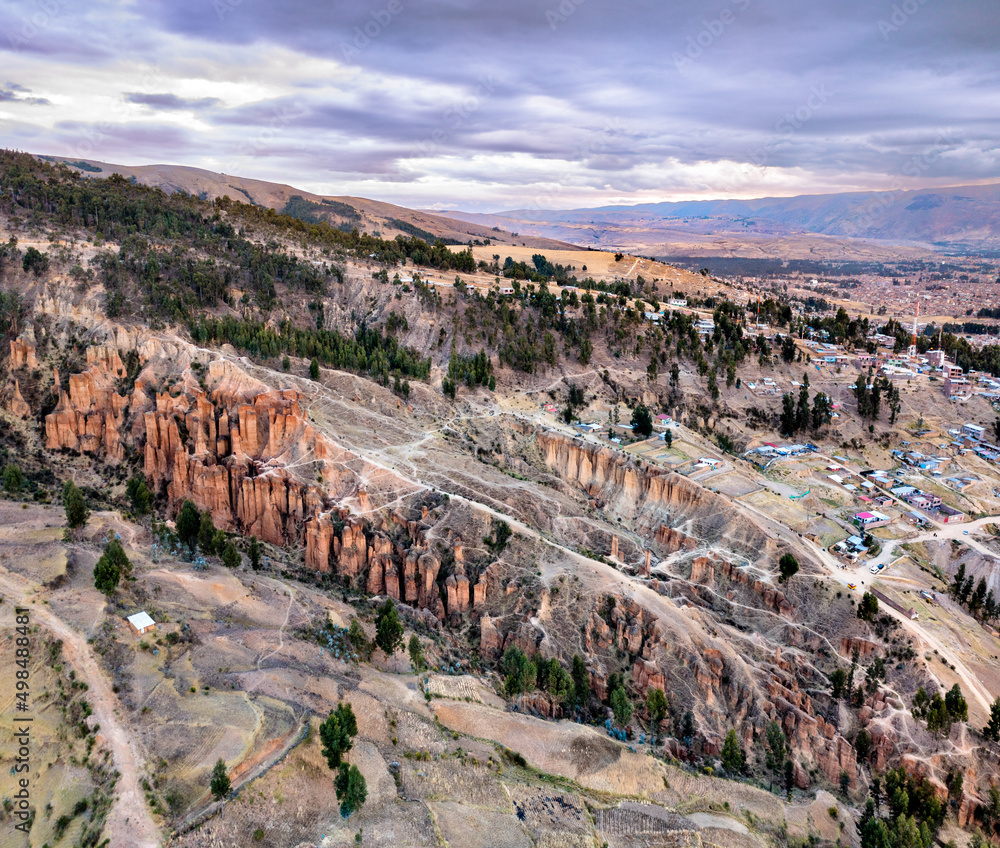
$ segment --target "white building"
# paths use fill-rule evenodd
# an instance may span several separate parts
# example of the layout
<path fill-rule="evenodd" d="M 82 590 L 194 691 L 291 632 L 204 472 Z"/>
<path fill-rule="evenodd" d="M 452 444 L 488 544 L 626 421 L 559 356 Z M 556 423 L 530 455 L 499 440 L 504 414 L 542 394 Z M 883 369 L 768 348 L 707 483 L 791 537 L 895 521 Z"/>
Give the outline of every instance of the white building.
<path fill-rule="evenodd" d="M 962 428 L 962 433 L 978 441 L 982 440 L 985 433 L 985 428 L 981 426 L 969 423 L 965 423 Z"/>
<path fill-rule="evenodd" d="M 144 610 L 127 618 L 128 621 L 136 631 L 137 633 L 141 635 L 156 629 L 156 623 Z"/>

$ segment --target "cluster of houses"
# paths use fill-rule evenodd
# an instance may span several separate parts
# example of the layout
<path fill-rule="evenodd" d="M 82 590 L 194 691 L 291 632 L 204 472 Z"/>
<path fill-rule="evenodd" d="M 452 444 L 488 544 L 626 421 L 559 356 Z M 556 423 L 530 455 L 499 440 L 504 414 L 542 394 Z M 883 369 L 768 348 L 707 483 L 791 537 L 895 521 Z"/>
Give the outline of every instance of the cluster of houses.
<path fill-rule="evenodd" d="M 818 452 L 818 448 L 811 444 L 792 444 L 786 445 L 771 443 L 766 443 L 759 446 L 749 448 L 742 457 L 762 468 L 774 461 L 786 458 L 796 457 L 809 453 Z"/>
<path fill-rule="evenodd" d="M 942 523 L 958 523 L 967 519 L 966 514 L 943 503 L 941 498 L 937 495 L 925 492 L 908 485 L 893 485 L 899 481 L 893 479 L 886 471 L 871 470 L 861 472 L 867 481 L 882 491 L 872 498 L 872 503 L 878 501 L 879 505 L 887 505 L 895 498 L 922 512 L 907 512 L 906 519 L 916 524 L 927 523 L 922 513 L 929 514 Z M 855 518 L 855 523 L 864 527 L 880 525 L 867 523 L 858 520 L 860 516 L 869 516 L 873 513 L 859 513 Z"/>
<path fill-rule="evenodd" d="M 618 423 L 610 426 L 594 422 L 583 422 L 574 424 L 574 428 L 584 433 L 594 434 L 603 431 L 607 426 L 610 441 L 620 443 L 619 435 L 623 435 L 630 432 L 634 429 L 631 423 Z M 674 424 L 671 416 L 664 414 L 659 414 L 653 417 L 653 429 L 658 432 L 659 441 L 666 441 L 666 431 Z M 558 409 L 552 404 L 542 404 L 542 410 L 554 415 Z M 620 431 L 617 436 L 615 431 Z"/>
<path fill-rule="evenodd" d="M 772 443 L 766 443 L 752 450 L 754 452 L 766 458 L 784 457 L 793 457 L 802 455 L 812 452 L 818 452 L 818 448 L 814 445 L 810 444 L 802 444 L 780 445 Z"/>
<path fill-rule="evenodd" d="M 868 549 L 862 537 L 857 535 L 853 535 L 833 545 L 830 550 L 844 561 L 841 567 L 846 568 L 848 563 L 855 563 L 866 553 Z"/>

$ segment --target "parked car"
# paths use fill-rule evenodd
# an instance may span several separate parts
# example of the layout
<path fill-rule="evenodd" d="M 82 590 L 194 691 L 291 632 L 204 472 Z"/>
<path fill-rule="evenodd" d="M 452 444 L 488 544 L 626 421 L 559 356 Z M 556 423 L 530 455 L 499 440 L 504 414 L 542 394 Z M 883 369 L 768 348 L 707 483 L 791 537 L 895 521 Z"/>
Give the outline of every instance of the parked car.
<path fill-rule="evenodd" d="M 872 565 L 870 569 L 870 573 L 875 574 L 879 571 L 879 566 L 875 565 Z"/>

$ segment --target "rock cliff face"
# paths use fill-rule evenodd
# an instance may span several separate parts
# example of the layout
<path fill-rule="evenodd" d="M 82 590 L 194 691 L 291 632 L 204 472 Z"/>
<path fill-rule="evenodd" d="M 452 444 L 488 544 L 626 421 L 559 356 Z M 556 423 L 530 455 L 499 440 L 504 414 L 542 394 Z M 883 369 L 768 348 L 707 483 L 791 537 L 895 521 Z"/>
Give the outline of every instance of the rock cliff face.
<path fill-rule="evenodd" d="M 604 699 L 610 672 L 630 674 L 633 690 L 641 697 L 652 687 L 665 689 L 673 705 L 692 710 L 703 753 L 718 752 L 727 727 L 738 727 L 749 750 L 772 719 L 781 722 L 797 755 L 797 780 L 804 786 L 813 770 L 835 785 L 844 771 L 856 789 L 860 778 L 853 749 L 813 698 L 822 699 L 826 680 L 811 664 L 821 646 L 794 624 L 795 606 L 756 570 L 705 552 L 708 546 L 736 549 L 749 559 L 775 560 L 776 544 L 753 520 L 739 514 L 728 502 L 683 477 L 555 434 L 524 431 L 539 447 L 535 458 L 595 502 L 622 516 L 649 541 L 639 549 L 626 534 L 609 536 L 630 562 L 641 555 L 640 574 L 647 575 L 653 558 L 671 556 L 692 568 L 685 597 L 676 602 L 658 595 L 658 581 L 637 579 L 622 596 L 597 591 L 569 601 L 567 589 L 557 594 L 542 580 L 536 594 L 518 590 L 524 565 L 502 560 L 485 566 L 474 528 L 443 520 L 442 500 L 429 493 L 409 505 L 399 496 L 421 488 L 347 450 L 316 428 L 298 391 L 268 387 L 226 358 L 209 361 L 193 348 L 114 330 L 105 343 L 88 349 L 85 370 L 71 375 L 54 411 L 45 418 L 45 445 L 138 465 L 175 512 L 186 498 L 212 513 L 216 525 L 280 545 L 301 547 L 307 567 L 418 609 L 427 620 L 454 623 L 478 618 L 480 655 L 488 661 L 514 645 L 530 655 L 554 651 L 566 662 L 577 650 L 588 662 L 594 694 Z M 741 632 L 739 650 L 722 630 L 730 625 L 709 609 L 684 604 L 694 596 L 722 595 L 716 584 L 729 580 L 741 603 L 765 611 L 770 630 Z M 873 711 L 874 760 L 883 765 L 895 754 L 897 734 Z M 559 708 L 543 696 L 533 696 L 520 706 L 543 715 L 556 715 Z M 27 340 L 15 352 L 21 368 L 38 359 Z M 857 646 L 863 657 L 877 647 L 846 639 L 839 648 L 845 656 Z"/>
<path fill-rule="evenodd" d="M 692 571 L 690 579 L 692 583 L 714 583 L 719 576 L 743 585 L 758 595 L 762 600 L 765 607 L 787 617 L 792 615 L 794 608 L 783 593 L 772 585 L 758 578 L 753 577 L 750 573 L 729 561 L 710 555 L 695 558 L 692 563 Z"/>
<path fill-rule="evenodd" d="M 369 492 L 364 482 L 375 469 L 313 427 L 295 390 L 271 390 L 225 359 L 190 367 L 189 353 L 170 346 L 145 344 L 142 353 L 145 366 L 131 382 L 116 343 L 88 348 L 86 371 L 69 376 L 69 389 L 60 393 L 58 405 L 45 419 L 45 444 L 49 450 L 67 449 L 100 456 L 109 462 L 122 462 L 131 451 L 142 458 L 142 469 L 157 491 L 165 492 L 172 513 L 188 498 L 201 510 L 211 511 L 215 525 L 282 546 L 305 543 L 305 565 L 321 572 L 332 572 L 356 585 L 433 613 L 439 619 L 466 614 L 485 604 L 487 587 L 467 575 L 460 540 L 453 543 L 455 568 L 439 586 L 440 559 L 431 553 L 426 537 L 432 522 L 412 520 L 403 514 L 383 515 L 378 506 L 382 494 Z M 382 487 L 395 496 L 415 486 L 378 468 Z M 34 347 L 18 348 L 19 359 L 30 359 Z M 391 528 L 406 543 L 394 544 L 387 533 Z M 164 372 L 174 378 L 164 383 Z"/>
<path fill-rule="evenodd" d="M 38 367 L 38 363 L 35 345 L 33 339 L 27 338 L 19 338 L 10 340 L 10 350 L 9 369 L 13 371 L 23 367 L 32 368 Z"/>
<path fill-rule="evenodd" d="M 117 462 L 124 458 L 124 449 L 120 434 L 128 401 L 115 387 L 128 375 L 116 347 L 92 347 L 87 350 L 87 371 L 70 375 L 68 392 L 60 389 L 58 403 L 54 412 L 45 417 L 45 445 L 48 450 L 67 449 L 102 455 L 109 461 Z M 54 385 L 60 385 L 57 374 Z"/>
<path fill-rule="evenodd" d="M 32 411 L 20 393 L 19 381 L 15 380 L 11 399 L 9 404 L 11 412 L 16 416 L 22 418 L 28 418 Z"/>
<path fill-rule="evenodd" d="M 5 400 L 5 404 L 12 414 L 20 418 L 28 418 L 31 414 L 31 409 L 21 394 L 19 381 L 12 373 L 22 368 L 33 369 L 39 367 L 33 333 L 28 332 L 22 337 L 10 340 L 10 353 L 8 361 L 8 370 L 11 375 L 6 387 L 0 392 L 0 396 Z"/>
<path fill-rule="evenodd" d="M 772 557 L 777 549 L 776 542 L 760 527 L 747 517 L 731 507 L 724 499 L 680 475 L 626 456 L 617 451 L 584 443 L 551 431 L 537 431 L 534 435 L 542 460 L 549 470 L 579 487 L 598 505 L 607 507 L 617 516 L 632 519 L 640 532 L 645 532 L 660 549 L 658 553 L 665 556 L 687 545 L 683 534 L 672 535 L 670 529 L 682 521 L 690 522 L 694 535 L 705 542 L 713 542 L 725 537 L 728 546 L 755 558 Z M 527 425 L 519 424 L 522 433 L 528 433 Z"/>

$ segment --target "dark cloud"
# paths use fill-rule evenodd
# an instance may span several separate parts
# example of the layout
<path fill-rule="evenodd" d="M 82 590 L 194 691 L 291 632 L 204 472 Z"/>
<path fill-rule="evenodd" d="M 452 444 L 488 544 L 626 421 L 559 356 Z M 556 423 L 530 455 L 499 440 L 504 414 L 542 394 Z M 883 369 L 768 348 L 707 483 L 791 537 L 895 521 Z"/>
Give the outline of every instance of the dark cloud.
<path fill-rule="evenodd" d="M 157 162 L 175 161 L 187 163 L 190 158 L 190 152 L 201 144 L 199 138 L 188 130 L 169 125 L 153 124 L 138 125 L 131 123 L 64 121 L 58 123 L 50 134 L 51 143 L 47 145 L 61 155 L 75 158 L 92 159 L 119 164 L 134 164 L 146 161 Z"/>
<path fill-rule="evenodd" d="M 170 93 L 147 94 L 134 92 L 124 94 L 126 102 L 143 105 L 165 110 L 201 110 L 210 108 L 220 103 L 217 98 L 186 99 Z"/>
<path fill-rule="evenodd" d="M 203 157 L 234 157 L 256 172 L 299 184 L 354 179 L 425 185 L 429 205 L 442 185 L 461 185 L 463 198 L 504 186 L 563 183 L 613 194 L 641 190 L 713 192 L 707 173 L 731 165 L 747 175 L 713 189 L 726 192 L 767 173 L 794 169 L 807 191 L 809 175 L 825 186 L 836 177 L 885 182 L 910 172 L 916 156 L 920 178 L 978 179 L 996 168 L 1000 120 L 993 103 L 1000 79 L 1000 20 L 993 0 L 840 0 L 836 3 L 803 3 L 799 0 L 632 0 L 365 0 L 149 0 L 118 16 L 106 1 L 74 5 L 56 0 L 40 21 L 0 8 L 0 49 L 31 59 L 17 73 L 71 64 L 83 71 L 148 64 L 150 82 L 104 80 L 102 94 L 149 108 L 152 122 L 193 112 L 200 129 L 170 130 L 172 143 L 158 143 L 138 130 L 116 134 L 116 144 L 128 161 L 149 161 L 175 150 L 179 161 L 200 164 Z M 225 86 L 206 86 L 204 97 L 191 98 L 189 84 L 172 91 L 172 80 L 202 78 L 258 85 L 256 96 L 231 98 Z M 28 102 L 24 91 L 7 84 L 0 100 Z M 316 60 L 338 63 L 342 74 L 315 73 Z"/>
<path fill-rule="evenodd" d="M 50 101 L 45 98 L 25 96 L 22 95 L 30 94 L 30 90 L 19 84 L 12 82 L 8 82 L 0 88 L 0 102 L 16 102 L 25 103 L 31 105 L 50 105 Z"/>

